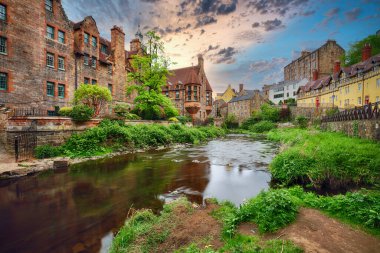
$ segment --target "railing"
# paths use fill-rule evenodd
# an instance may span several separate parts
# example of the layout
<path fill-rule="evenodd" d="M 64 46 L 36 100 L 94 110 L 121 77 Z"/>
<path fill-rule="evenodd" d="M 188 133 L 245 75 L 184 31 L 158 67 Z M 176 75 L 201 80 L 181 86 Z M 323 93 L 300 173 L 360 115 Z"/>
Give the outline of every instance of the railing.
<path fill-rule="evenodd" d="M 33 116 L 38 117 L 58 116 L 57 110 L 52 110 L 50 111 L 46 109 L 36 108 L 14 108 L 9 115 L 10 118 L 25 117 L 31 117 Z"/>
<path fill-rule="evenodd" d="M 331 116 L 327 116 L 322 118 L 322 122 L 346 121 L 357 120 L 376 119 L 380 119 L 380 112 L 379 108 L 380 106 L 380 102 L 375 102 L 377 103 L 370 103 L 361 107 L 358 107 L 353 109 L 349 109 L 335 114 Z"/>

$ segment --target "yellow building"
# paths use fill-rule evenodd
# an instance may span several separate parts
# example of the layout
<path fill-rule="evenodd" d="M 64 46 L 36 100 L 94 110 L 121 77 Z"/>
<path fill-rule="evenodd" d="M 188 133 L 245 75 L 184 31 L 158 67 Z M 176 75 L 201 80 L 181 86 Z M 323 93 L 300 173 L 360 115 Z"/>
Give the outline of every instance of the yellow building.
<path fill-rule="evenodd" d="M 306 84 L 298 89 L 297 107 L 319 108 L 328 108 L 337 107 L 341 109 L 345 109 L 362 106 L 369 103 L 380 102 L 380 54 L 370 57 L 370 47 L 368 44 L 363 50 L 362 61 L 352 66 L 340 68 L 340 63 L 336 61 L 334 68 L 334 72 L 331 76 L 320 78 L 318 78 L 318 72 L 314 72 L 313 79 Z"/>
<path fill-rule="evenodd" d="M 228 85 L 228 86 L 224 93 L 220 93 L 216 96 L 215 100 L 219 100 L 221 99 L 225 101 L 227 103 L 233 98 L 236 96 L 236 93 L 234 89 L 232 89 L 231 85 Z"/>

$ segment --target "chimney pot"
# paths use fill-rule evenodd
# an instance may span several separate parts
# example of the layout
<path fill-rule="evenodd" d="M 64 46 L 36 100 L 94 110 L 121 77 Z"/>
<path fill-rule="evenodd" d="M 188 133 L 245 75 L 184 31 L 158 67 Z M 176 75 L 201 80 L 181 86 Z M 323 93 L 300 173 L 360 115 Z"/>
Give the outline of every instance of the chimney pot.
<path fill-rule="evenodd" d="M 335 61 L 334 68 L 334 72 L 333 70 L 334 74 L 339 73 L 341 69 L 340 62 L 341 61 Z"/>
<path fill-rule="evenodd" d="M 239 84 L 239 92 L 242 92 L 244 88 L 244 84 Z"/>
<path fill-rule="evenodd" d="M 313 81 L 316 81 L 318 78 L 318 71 L 319 70 L 315 69 L 313 71 Z"/>

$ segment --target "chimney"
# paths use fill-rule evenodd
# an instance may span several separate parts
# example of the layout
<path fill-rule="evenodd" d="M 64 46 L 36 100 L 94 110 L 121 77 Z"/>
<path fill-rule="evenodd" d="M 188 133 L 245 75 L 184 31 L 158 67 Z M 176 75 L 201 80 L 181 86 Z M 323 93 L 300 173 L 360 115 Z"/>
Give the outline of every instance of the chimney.
<path fill-rule="evenodd" d="M 126 75 L 125 64 L 126 59 L 125 44 L 125 34 L 122 29 L 122 28 L 115 26 L 111 29 L 111 50 L 113 58 L 114 66 L 113 78 L 116 80 L 123 80 L 123 77 L 124 79 Z M 115 95 L 115 99 L 123 100 L 125 97 L 125 87 L 119 87 L 117 83 L 115 81 L 114 85 Z"/>
<path fill-rule="evenodd" d="M 301 57 L 303 57 L 310 54 L 310 52 L 305 50 L 304 50 L 302 51 L 301 52 Z"/>
<path fill-rule="evenodd" d="M 334 68 L 333 74 L 334 72 L 334 74 L 339 73 L 341 69 L 340 62 L 341 61 L 335 61 Z"/>
<path fill-rule="evenodd" d="M 244 87 L 244 84 L 239 84 L 239 93 L 243 91 Z"/>
<path fill-rule="evenodd" d="M 318 71 L 319 70 L 315 69 L 313 71 L 313 81 L 316 81 L 318 78 Z"/>
<path fill-rule="evenodd" d="M 133 39 L 130 43 L 130 51 L 139 51 L 141 48 L 141 43 L 139 39 L 137 38 Z"/>
<path fill-rule="evenodd" d="M 204 60 L 202 54 L 198 54 L 198 66 L 201 67 L 202 70 L 204 67 Z"/>
<path fill-rule="evenodd" d="M 371 54 L 372 48 L 370 44 L 365 44 L 362 50 L 362 61 L 364 61 L 368 60 L 371 56 Z"/>

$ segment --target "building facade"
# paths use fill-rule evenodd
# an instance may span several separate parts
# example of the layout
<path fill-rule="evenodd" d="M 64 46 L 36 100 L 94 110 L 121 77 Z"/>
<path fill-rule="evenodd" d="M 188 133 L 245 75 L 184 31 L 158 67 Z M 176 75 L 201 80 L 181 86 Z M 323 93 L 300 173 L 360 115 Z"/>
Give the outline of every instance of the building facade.
<path fill-rule="evenodd" d="M 231 85 L 228 85 L 227 89 L 222 93 L 218 93 L 215 99 L 216 101 L 221 99 L 222 100 L 227 103 L 234 97 L 237 95 L 235 91 L 236 90 L 232 88 Z"/>
<path fill-rule="evenodd" d="M 37 107 L 52 110 L 57 106 L 61 107 L 69 104 L 73 97 L 75 89 L 81 84 L 97 84 L 108 88 L 111 92 L 115 102 L 132 102 L 132 98 L 125 97 L 127 73 L 130 69 L 130 63 L 131 55 L 141 52 L 140 41 L 132 40 L 130 52 L 125 50 L 125 35 L 121 28 L 114 26 L 111 30 L 111 42 L 101 36 L 95 21 L 92 17 L 87 17 L 80 22 L 74 23 L 68 19 L 63 8 L 60 0 L 46 0 L 24 1 L 0 0 L 0 104 L 9 107 Z"/>
<path fill-rule="evenodd" d="M 287 100 L 290 99 L 297 99 L 297 92 L 299 87 L 306 84 L 309 81 L 305 78 L 300 81 L 283 81 L 276 84 L 270 85 L 268 89 L 268 99 L 276 105 L 282 103 Z"/>
<path fill-rule="evenodd" d="M 311 80 L 313 75 L 313 71 L 316 70 L 318 71 L 320 77 L 328 76 L 333 72 L 334 62 L 339 59 L 346 51 L 334 40 L 328 40 L 327 42 L 317 49 L 311 52 L 307 51 L 302 51 L 301 56 L 284 67 L 284 81 L 292 81 L 301 80 L 305 78 Z"/>
<path fill-rule="evenodd" d="M 242 83 L 239 86 L 239 92 L 237 96 L 232 99 L 228 103 L 228 115 L 235 115 L 239 124 L 240 124 L 251 116 L 254 111 L 258 111 L 263 104 L 268 101 L 264 97 L 259 90 L 245 90 Z"/>
<path fill-rule="evenodd" d="M 298 93 L 297 106 L 301 107 L 318 108 L 328 108 L 337 107 L 340 109 L 347 109 L 364 105 L 369 103 L 380 102 L 380 54 L 371 57 L 371 47 L 367 45 L 363 47 L 362 57 L 362 61 L 351 66 L 341 68 L 339 60 L 335 64 L 334 73 L 330 76 L 319 78 L 316 72 L 313 80 L 307 83 L 306 85 L 299 88 Z"/>
<path fill-rule="evenodd" d="M 171 99 L 173 103 L 178 110 L 179 114 L 183 116 L 187 115 L 192 117 L 194 122 L 202 122 L 206 120 L 212 111 L 212 88 L 207 78 L 204 68 L 204 60 L 202 55 L 198 55 L 198 65 L 194 66 L 177 69 L 169 71 L 172 73 L 167 80 L 167 85 L 163 87 L 162 92 Z"/>

